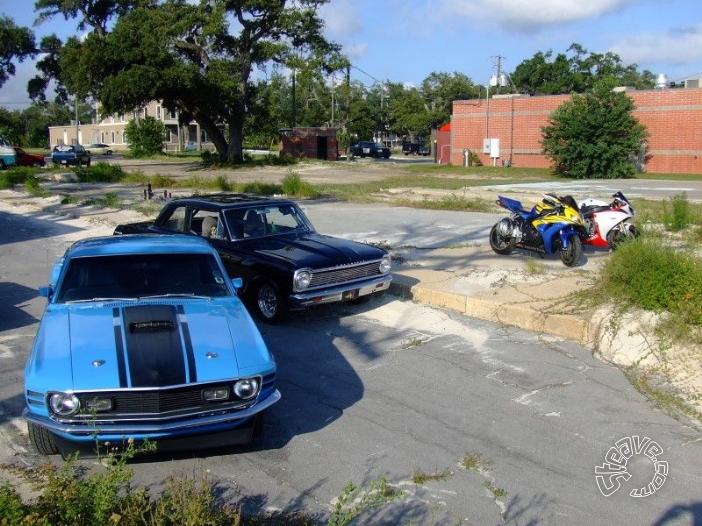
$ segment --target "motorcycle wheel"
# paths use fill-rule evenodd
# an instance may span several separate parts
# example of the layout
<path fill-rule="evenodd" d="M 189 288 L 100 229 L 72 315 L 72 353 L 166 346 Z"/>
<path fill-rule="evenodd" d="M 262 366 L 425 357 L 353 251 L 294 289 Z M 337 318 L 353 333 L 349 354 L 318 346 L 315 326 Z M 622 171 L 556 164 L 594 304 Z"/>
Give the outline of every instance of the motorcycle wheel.
<path fill-rule="evenodd" d="M 631 239 L 635 239 L 639 237 L 639 233 L 637 229 L 632 225 L 627 231 L 623 231 L 618 228 L 609 232 L 607 236 L 607 241 L 612 250 L 614 250 L 624 242 Z"/>
<path fill-rule="evenodd" d="M 513 252 L 516 242 L 515 238 L 505 238 L 499 235 L 497 230 L 498 226 L 496 223 L 491 229 L 489 237 L 490 245 L 494 252 L 501 255 L 507 255 Z"/>
<path fill-rule="evenodd" d="M 580 260 L 582 253 L 582 246 L 581 241 L 578 235 L 571 235 L 569 239 L 569 243 L 567 248 L 560 248 L 559 254 L 562 261 L 565 265 L 571 267 L 577 265 Z"/>

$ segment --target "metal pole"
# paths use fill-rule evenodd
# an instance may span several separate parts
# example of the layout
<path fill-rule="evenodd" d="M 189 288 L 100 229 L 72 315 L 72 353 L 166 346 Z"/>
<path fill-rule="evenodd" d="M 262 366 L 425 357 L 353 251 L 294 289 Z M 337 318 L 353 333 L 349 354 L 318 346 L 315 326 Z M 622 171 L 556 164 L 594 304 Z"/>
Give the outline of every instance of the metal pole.
<path fill-rule="evenodd" d="M 79 143 L 79 130 L 78 109 L 78 96 L 76 93 L 75 100 L 75 113 L 76 129 L 76 133 L 75 144 L 78 145 Z"/>

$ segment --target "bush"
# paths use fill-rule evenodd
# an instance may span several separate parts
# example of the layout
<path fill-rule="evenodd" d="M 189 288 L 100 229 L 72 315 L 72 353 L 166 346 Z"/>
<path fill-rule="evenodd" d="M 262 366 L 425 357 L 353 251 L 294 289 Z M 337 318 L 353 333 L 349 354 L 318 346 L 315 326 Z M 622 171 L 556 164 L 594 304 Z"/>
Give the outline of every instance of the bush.
<path fill-rule="evenodd" d="M 606 298 L 619 299 L 630 305 L 660 313 L 669 312 L 681 323 L 702 327 L 702 260 L 691 251 L 679 249 L 666 245 L 655 239 L 640 238 L 637 240 L 625 243 L 614 252 L 603 267 L 599 285 Z"/>

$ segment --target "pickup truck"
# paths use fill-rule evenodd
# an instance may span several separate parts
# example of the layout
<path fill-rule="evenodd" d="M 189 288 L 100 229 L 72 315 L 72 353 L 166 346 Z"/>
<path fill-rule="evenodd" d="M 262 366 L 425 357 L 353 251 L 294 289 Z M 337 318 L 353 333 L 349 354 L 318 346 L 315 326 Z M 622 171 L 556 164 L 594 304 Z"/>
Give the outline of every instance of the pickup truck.
<path fill-rule="evenodd" d="M 155 221 L 132 223 L 117 226 L 113 234 L 183 234 L 202 237 L 218 251 L 231 278 L 241 278 L 243 283 L 240 293 L 261 320 L 267 323 L 281 322 L 289 310 L 305 309 L 312 306 L 344 301 L 360 304 L 367 302 L 375 294 L 388 289 L 392 281 L 390 255 L 382 248 L 350 240 L 319 234 L 296 203 L 288 199 L 267 198 L 243 194 L 225 193 L 174 199 L 166 203 Z"/>
<path fill-rule="evenodd" d="M 404 155 L 417 154 L 415 155 L 430 156 L 430 149 L 425 146 L 418 143 L 404 142 L 402 145 L 402 151 Z"/>
<path fill-rule="evenodd" d="M 91 157 L 90 152 L 81 145 L 57 145 L 53 150 L 51 157 L 53 163 L 56 165 L 66 166 L 75 165 L 80 167 L 84 165 L 88 167 L 91 165 Z"/>

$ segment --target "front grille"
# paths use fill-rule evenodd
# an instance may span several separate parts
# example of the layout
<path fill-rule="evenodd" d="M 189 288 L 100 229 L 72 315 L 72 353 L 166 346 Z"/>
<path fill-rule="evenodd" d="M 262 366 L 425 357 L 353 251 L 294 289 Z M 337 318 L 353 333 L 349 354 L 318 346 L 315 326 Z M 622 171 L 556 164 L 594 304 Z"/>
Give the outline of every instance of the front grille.
<path fill-rule="evenodd" d="M 375 276 L 381 275 L 379 268 L 380 262 L 376 261 L 371 263 L 366 263 L 313 271 L 310 282 L 309 288 L 318 287 L 334 284 L 338 284 L 356 281 Z"/>
<path fill-rule="evenodd" d="M 161 389 L 145 390 L 123 390 L 111 392 L 87 392 L 75 393 L 81 401 L 81 406 L 85 408 L 85 402 L 97 398 L 101 399 L 110 398 L 114 404 L 110 411 L 100 411 L 95 413 L 85 412 L 63 421 L 71 420 L 75 422 L 92 422 L 141 419 L 152 420 L 166 420 L 203 412 L 231 410 L 251 403 L 253 400 L 243 401 L 239 399 L 231 392 L 230 399 L 218 402 L 209 402 L 203 399 L 202 392 L 205 388 L 227 387 L 231 389 L 236 380 L 229 381 Z M 273 388 L 275 383 L 275 374 L 265 376 L 262 380 L 261 392 L 260 396 L 266 397 Z"/>

